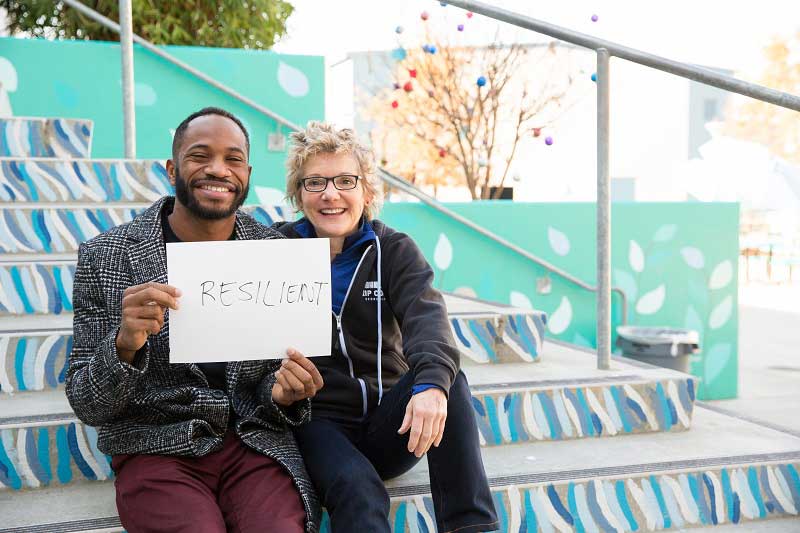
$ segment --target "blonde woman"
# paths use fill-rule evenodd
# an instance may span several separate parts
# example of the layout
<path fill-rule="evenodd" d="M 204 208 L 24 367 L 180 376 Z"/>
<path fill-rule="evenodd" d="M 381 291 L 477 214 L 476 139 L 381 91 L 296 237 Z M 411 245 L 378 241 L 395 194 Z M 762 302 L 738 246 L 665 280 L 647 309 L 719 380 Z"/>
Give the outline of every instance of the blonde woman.
<path fill-rule="evenodd" d="M 382 189 L 376 177 L 374 155 L 350 129 L 338 129 L 327 123 L 311 122 L 304 131 L 293 134 L 288 161 L 287 197 L 305 216 L 297 222 L 277 224 L 273 227 L 289 238 L 327 237 L 330 241 L 333 337 L 330 356 L 313 359 L 326 385 L 312 399 L 312 420 L 294 431 L 310 475 L 330 516 L 333 532 L 355 531 L 389 532 L 389 497 L 382 480 L 403 474 L 427 454 L 438 531 L 463 533 L 495 530 L 499 526 L 481 458 L 478 435 L 467 380 L 459 368 L 459 353 L 449 329 L 447 313 L 441 294 L 432 287 L 433 271 L 412 239 L 375 219 L 382 202 Z M 284 388 L 300 388 L 290 373 L 279 372 L 278 382 Z"/>

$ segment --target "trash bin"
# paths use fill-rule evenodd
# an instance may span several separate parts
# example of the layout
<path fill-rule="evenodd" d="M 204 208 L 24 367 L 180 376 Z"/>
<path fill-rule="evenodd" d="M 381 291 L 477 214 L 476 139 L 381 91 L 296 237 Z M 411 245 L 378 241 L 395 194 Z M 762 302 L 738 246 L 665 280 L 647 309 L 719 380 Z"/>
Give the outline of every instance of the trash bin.
<path fill-rule="evenodd" d="M 621 349 L 624 356 L 650 364 L 672 369 L 686 373 L 690 372 L 690 355 L 699 351 L 699 336 L 697 332 L 692 330 L 663 327 L 618 326 L 617 331 L 618 336 L 616 346 Z"/>

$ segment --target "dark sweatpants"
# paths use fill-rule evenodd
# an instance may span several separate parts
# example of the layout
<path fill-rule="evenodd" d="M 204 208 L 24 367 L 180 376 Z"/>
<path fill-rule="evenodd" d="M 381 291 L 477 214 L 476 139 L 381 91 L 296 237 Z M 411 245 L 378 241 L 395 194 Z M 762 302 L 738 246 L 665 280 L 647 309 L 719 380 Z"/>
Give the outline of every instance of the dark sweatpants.
<path fill-rule="evenodd" d="M 298 492 L 290 476 L 277 462 L 245 446 L 237 436 L 229 431 L 222 450 L 200 458 L 156 455 L 115 455 L 112 460 L 112 467 L 116 474 L 115 486 L 117 507 L 123 527 L 130 533 L 151 532 L 198 533 L 253 532 L 300 533 L 304 531 L 305 511 Z"/>
<path fill-rule="evenodd" d="M 353 532 L 390 533 L 388 517 L 390 502 L 383 480 L 398 476 L 413 467 L 420 460 L 407 450 L 408 434 L 398 434 L 412 390 L 413 375 L 409 372 L 383 396 L 381 404 L 370 413 L 364 422 L 342 423 L 318 416 L 294 430 L 308 470 L 323 503 L 330 514 L 332 533 Z M 498 530 L 498 524 L 493 501 L 482 462 L 477 428 L 472 407 L 470 390 L 465 375 L 460 371 L 449 392 L 448 409 L 444 434 L 439 447 L 431 447 L 427 454 L 431 488 L 438 532 L 474 533 Z"/>

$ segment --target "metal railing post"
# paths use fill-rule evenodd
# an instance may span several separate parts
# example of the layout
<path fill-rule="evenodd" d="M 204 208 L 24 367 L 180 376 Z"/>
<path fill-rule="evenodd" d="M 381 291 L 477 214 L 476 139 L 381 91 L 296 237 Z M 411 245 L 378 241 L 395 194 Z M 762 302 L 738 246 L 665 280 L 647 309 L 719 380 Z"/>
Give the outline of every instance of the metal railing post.
<path fill-rule="evenodd" d="M 136 132 L 133 54 L 132 5 L 130 0 L 119 0 L 120 30 L 120 39 L 122 74 L 122 90 L 124 130 L 124 149 L 126 159 L 136 159 Z"/>
<path fill-rule="evenodd" d="M 608 49 L 600 48 L 597 52 L 597 196 L 596 202 L 597 228 L 597 345 L 598 369 L 605 370 L 610 369 L 611 335 L 611 278 L 610 274 L 611 234 L 611 215 L 609 169 L 610 139 L 610 80 L 609 76 L 610 64 L 610 55 Z"/>

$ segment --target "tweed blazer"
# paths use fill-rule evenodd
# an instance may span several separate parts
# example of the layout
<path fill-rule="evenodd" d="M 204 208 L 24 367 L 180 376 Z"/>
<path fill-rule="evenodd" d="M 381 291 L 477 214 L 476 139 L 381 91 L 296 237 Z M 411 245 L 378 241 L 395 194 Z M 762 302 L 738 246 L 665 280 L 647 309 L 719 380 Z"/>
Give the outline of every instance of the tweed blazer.
<path fill-rule="evenodd" d="M 122 295 L 126 288 L 151 281 L 167 283 L 166 251 L 161 224 L 162 207 L 175 198 L 163 197 L 131 222 L 114 228 L 80 245 L 73 291 L 74 317 L 74 341 L 66 379 L 66 394 L 75 413 L 84 422 L 99 429 L 98 448 L 106 454 L 144 454 L 202 456 L 221 449 L 228 424 L 229 403 L 238 416 L 233 430 L 247 446 L 274 459 L 291 474 L 305 506 L 307 531 L 317 531 L 320 508 L 290 427 L 310 420 L 310 403 L 307 399 L 285 409 L 272 402 L 271 394 L 279 361 L 267 360 L 228 363 L 226 372 L 228 396 L 211 389 L 203 372 L 194 364 L 170 364 L 169 359 L 169 316 L 159 334 L 150 336 L 131 364 L 121 361 L 116 350 L 116 337 L 120 327 Z M 280 234 L 261 224 L 245 213 L 237 212 L 235 227 L 236 239 L 247 240 L 282 238 Z"/>

